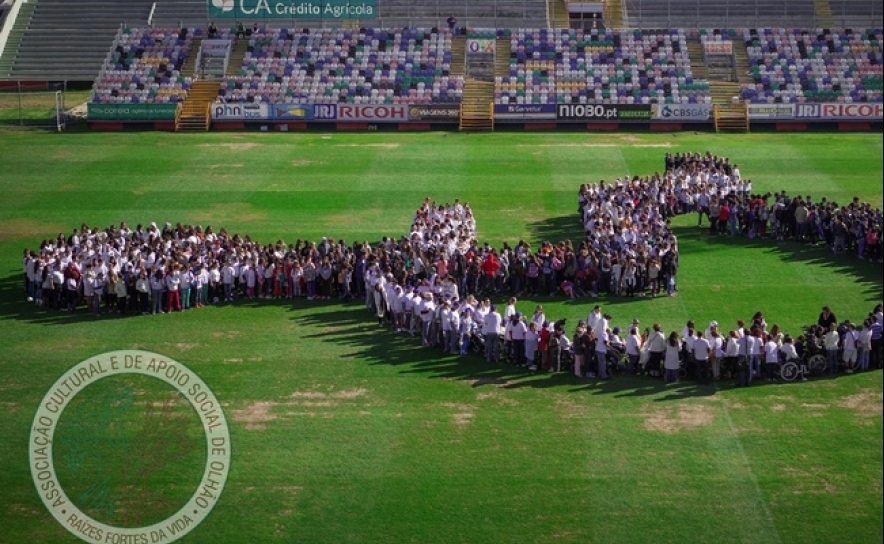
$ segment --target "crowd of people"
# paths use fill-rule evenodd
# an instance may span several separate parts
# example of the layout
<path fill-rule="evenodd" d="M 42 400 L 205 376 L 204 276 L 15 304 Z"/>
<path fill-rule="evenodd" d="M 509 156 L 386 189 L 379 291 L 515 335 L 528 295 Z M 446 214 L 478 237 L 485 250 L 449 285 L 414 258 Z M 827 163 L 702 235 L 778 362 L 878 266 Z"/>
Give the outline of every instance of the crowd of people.
<path fill-rule="evenodd" d="M 852 254 L 861 259 L 882 261 L 882 210 L 855 197 L 847 204 L 829 201 L 824 196 L 817 201 L 810 195 L 789 195 L 786 191 L 761 193 L 753 192 L 751 179 L 742 179 L 738 166 L 726 159 L 707 154 L 667 154 L 664 182 L 670 182 L 674 194 L 668 198 L 675 203 L 673 213 L 697 213 L 698 227 L 708 220 L 710 234 L 742 235 L 751 239 L 765 238 L 824 244 L 835 254 Z"/>
<path fill-rule="evenodd" d="M 797 241 L 827 245 L 834 254 L 855 254 L 859 259 L 882 262 L 882 210 L 855 198 L 845 205 L 822 198 L 817 202 L 810 196 L 790 196 L 786 192 L 761 194 L 754 192 L 751 179 L 743 178 L 737 164 L 707 152 L 666 154 L 664 174 L 618 178 L 612 183 L 583 184 L 579 191 L 579 211 L 588 241 L 580 246 L 577 271 L 564 286 L 578 295 L 586 292 L 594 296 L 603 291 L 610 294 L 628 296 L 655 296 L 665 291 L 670 297 L 676 295 L 679 256 L 677 239 L 671 228 L 671 217 L 683 214 L 696 214 L 698 227 L 707 222 L 710 234 Z"/>
<path fill-rule="evenodd" d="M 550 372 L 567 370 L 582 378 L 611 379 L 613 372 L 622 371 L 632 375 L 643 374 L 675 383 L 687 375 L 703 384 L 727 378 L 735 379 L 738 386 L 747 386 L 758 380 L 774 381 L 779 379 L 782 365 L 794 362 L 796 374 L 804 381 L 816 372 L 834 375 L 841 369 L 848 374 L 882 368 L 882 332 L 884 317 L 880 303 L 858 325 L 848 321 L 839 322 L 828 306 L 824 307 L 816 323 L 794 336 L 774 324 L 769 326 L 762 311 L 756 312 L 750 321 L 736 320 L 733 328 L 726 330 L 714 319 L 703 329 L 689 319 L 681 331 L 665 332 L 659 322 L 642 329 L 638 318 L 623 328 L 613 325 L 611 316 L 596 305 L 586 319 L 578 322 L 572 336 L 567 333 L 565 319 L 550 321 L 539 304 L 531 314 L 519 312 L 517 297 L 511 297 L 502 311 L 488 298 L 478 299 L 471 294 L 459 301 L 454 282 L 443 283 L 441 287 L 401 287 L 394 278 L 386 278 L 379 272 L 374 283 L 375 295 L 366 297 L 366 306 L 381 326 L 389 326 L 398 333 L 419 335 L 423 346 L 465 356 L 475 347 L 489 363 L 506 361 L 531 371 Z M 816 369 L 811 362 L 814 355 L 822 357 Z"/>
<path fill-rule="evenodd" d="M 378 245 L 325 238 L 318 243 L 301 240 L 266 244 L 210 226 L 179 224 L 96 227 L 82 226 L 70 234 L 43 241 L 38 249 L 23 251 L 23 272 L 28 299 L 42 307 L 74 313 L 83 305 L 95 315 L 160 314 L 245 299 L 363 300 L 381 326 L 390 325 L 398 332 L 420 335 L 423 344 L 462 355 L 479 348 L 489 362 L 506 359 L 533 370 L 558 370 L 569 365 L 577 375 L 606 379 L 611 371 L 611 351 L 622 353 L 626 370 L 675 379 L 672 370 L 688 368 L 703 382 L 732 372 L 744 386 L 760 375 L 760 361 L 776 356 L 779 361 L 802 357 L 807 340 L 803 334 L 794 339 L 774 326 L 769 331 L 759 312 L 748 327 L 742 322 L 725 334 L 715 322 L 701 332 L 690 321 L 681 334 L 664 335 L 658 324 L 641 332 L 636 319 L 628 328 L 610 327 L 610 317 L 595 311 L 569 335 L 564 320 L 548 320 L 539 304 L 530 316 L 517 311 L 518 297 L 561 294 L 573 298 L 607 293 L 628 296 L 676 295 L 679 254 L 670 221 L 675 214 L 698 213 L 698 224 L 708 219 L 711 232 L 763 236 L 825 237 L 831 231 L 833 251 L 855 248 L 861 257 L 880 258 L 880 241 L 869 233 L 880 233 L 881 212 L 855 200 L 845 207 L 824 201 L 810 205 L 810 198 L 752 194 L 751 181 L 741 178 L 738 166 L 708 153 L 666 155 L 666 173 L 583 185 L 578 196 L 587 237 L 579 243 L 542 241 L 536 249 L 524 241 L 497 249 L 477 242 L 475 218 L 468 203 L 436 203 L 428 197 L 416 211 L 408 233 L 398 239 L 384 237 Z M 881 307 L 861 325 L 836 324 L 838 353 L 851 359 L 844 368 L 851 370 L 880 366 Z M 789 222 L 787 211 L 809 207 L 808 221 Z M 819 333 L 821 343 L 832 345 L 829 322 Z M 510 297 L 503 314 L 491 301 L 492 297 Z M 840 225 L 849 225 L 858 235 L 844 237 Z M 827 365 L 834 369 L 839 365 L 827 348 Z"/>
<path fill-rule="evenodd" d="M 863 320 L 861 326 L 848 321 L 839 323 L 829 307 L 824 307 L 816 323 L 794 337 L 775 324 L 769 326 L 762 311 L 756 312 L 748 323 L 741 319 L 735 321 L 735 326 L 726 331 L 715 319 L 704 328 L 689 320 L 681 331 L 664 332 L 658 323 L 641 331 L 638 319 L 634 319 L 621 336 L 619 327 L 610 327 L 610 315 L 602 313 L 600 306 L 596 305 L 585 321 L 579 321 L 572 343 L 574 354 L 574 372 L 580 376 L 589 364 L 588 372 L 606 379 L 610 367 L 615 367 L 621 358 L 626 360 L 625 369 L 630 374 L 645 372 L 652 376 L 663 376 L 668 383 L 678 381 L 687 373 L 703 384 L 728 376 L 735 378 L 738 386 L 749 386 L 756 378 L 772 382 L 780 377 L 781 365 L 793 362 L 803 381 L 814 371 L 807 364 L 814 355 L 825 354 L 825 358 L 819 369 L 821 373 L 836 375 L 841 367 L 846 374 L 882 368 L 882 327 L 884 323 L 883 305 L 878 304 Z"/>

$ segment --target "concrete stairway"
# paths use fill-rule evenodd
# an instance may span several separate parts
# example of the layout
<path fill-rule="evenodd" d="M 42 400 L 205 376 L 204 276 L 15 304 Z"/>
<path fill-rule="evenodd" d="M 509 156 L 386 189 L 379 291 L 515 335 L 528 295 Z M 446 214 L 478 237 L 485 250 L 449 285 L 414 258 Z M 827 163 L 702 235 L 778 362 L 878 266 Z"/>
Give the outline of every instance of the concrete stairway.
<path fill-rule="evenodd" d="M 609 28 L 620 29 L 624 28 L 624 12 L 622 0 L 605 0 L 603 8 L 603 19 L 605 27 Z"/>
<path fill-rule="evenodd" d="M 689 39 L 687 42 L 688 55 L 690 60 L 691 69 L 694 79 L 707 79 L 707 73 L 704 54 L 702 45 L 698 39 Z"/>
<path fill-rule="evenodd" d="M 744 133 L 749 131 L 749 123 L 748 110 L 745 102 L 733 98 L 739 96 L 740 84 L 734 82 L 710 81 L 710 94 L 712 99 L 715 128 L 717 132 L 737 132 Z"/>
<path fill-rule="evenodd" d="M 549 16 L 550 24 L 553 28 L 569 28 L 569 17 L 566 0 L 551 0 L 549 4 L 550 12 Z"/>
<path fill-rule="evenodd" d="M 834 19 L 829 0 L 814 0 L 814 13 L 818 26 L 824 28 L 833 28 L 835 25 Z"/>
<path fill-rule="evenodd" d="M 746 48 L 739 43 L 735 43 L 734 52 L 734 65 L 737 81 L 741 84 L 751 84 L 755 82 L 750 74 L 750 66 Z"/>
<path fill-rule="evenodd" d="M 192 42 L 191 49 L 180 71 L 181 74 L 186 77 L 193 77 L 196 71 L 196 62 L 202 43 L 202 37 L 194 37 Z"/>
<path fill-rule="evenodd" d="M 494 72 L 494 77 L 504 77 L 509 75 L 510 68 L 511 40 L 507 38 L 498 38 L 495 43 L 496 53 L 495 51 Z"/>
<path fill-rule="evenodd" d="M 491 110 L 494 92 L 494 83 L 475 79 L 467 79 L 464 84 L 461 108 L 460 130 L 466 132 L 479 132 L 492 131 L 494 127 L 494 122 Z"/>
<path fill-rule="evenodd" d="M 176 119 L 176 131 L 189 132 L 206 131 L 210 128 L 211 122 L 210 106 L 217 97 L 219 86 L 217 81 L 206 80 L 194 82 L 185 102 Z"/>
<path fill-rule="evenodd" d="M 463 75 L 465 67 L 465 58 L 466 38 L 462 36 L 456 36 L 452 38 L 451 47 L 451 56 L 450 73 L 453 75 Z"/>
<path fill-rule="evenodd" d="M 231 54 L 225 76 L 238 76 L 242 67 L 243 60 L 248 48 L 249 43 L 248 40 L 242 39 L 238 39 L 234 44 Z"/>
<path fill-rule="evenodd" d="M 0 59 L 0 78 L 42 80 L 93 81 L 109 51 L 111 43 L 121 25 L 145 27 L 152 2 L 148 0 L 129 0 L 122 2 L 111 0 L 30 0 L 24 7 L 13 28 L 11 38 Z"/>

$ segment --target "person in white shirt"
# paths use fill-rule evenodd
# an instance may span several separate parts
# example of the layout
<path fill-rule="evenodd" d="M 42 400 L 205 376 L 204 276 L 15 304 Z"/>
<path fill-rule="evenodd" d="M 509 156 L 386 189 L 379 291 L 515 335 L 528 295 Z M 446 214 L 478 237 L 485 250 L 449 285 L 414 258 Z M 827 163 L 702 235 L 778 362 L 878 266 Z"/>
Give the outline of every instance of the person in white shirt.
<path fill-rule="evenodd" d="M 760 327 L 752 327 L 749 334 L 747 348 L 750 370 L 749 382 L 760 376 L 761 353 L 763 348 L 762 333 Z"/>
<path fill-rule="evenodd" d="M 256 295 L 256 288 L 259 275 L 256 267 L 253 263 L 247 266 L 243 266 L 242 273 L 245 277 L 246 292 L 249 299 L 254 299 Z M 225 301 L 232 300 L 227 296 L 228 284 L 224 282 L 225 297 Z M 222 283 L 224 278 L 224 272 L 225 268 L 222 268 Z"/>
<path fill-rule="evenodd" d="M 606 360 L 608 344 L 609 344 L 607 331 L 605 331 L 600 335 L 597 331 L 595 334 L 596 342 L 595 349 L 595 353 L 597 361 L 597 371 L 596 375 L 598 379 L 606 380 L 611 379 L 607 372 L 607 362 Z M 600 327 L 601 326 L 597 324 L 596 332 Z M 602 321 L 606 323 L 606 319 Z"/>
<path fill-rule="evenodd" d="M 719 380 L 721 375 L 721 362 L 724 357 L 724 340 L 716 327 L 712 329 L 707 337 L 709 341 L 712 350 L 710 355 L 712 371 L 712 376 L 713 380 Z"/>
<path fill-rule="evenodd" d="M 837 326 L 835 323 L 831 323 L 828 331 L 825 335 L 823 340 L 828 362 L 827 373 L 833 375 L 837 375 L 838 356 L 840 337 L 837 331 Z"/>
<path fill-rule="evenodd" d="M 411 293 L 407 303 L 407 315 L 408 323 L 407 328 L 409 336 L 414 336 L 419 333 L 421 326 L 421 320 L 420 311 L 423 301 L 421 294 L 416 289 L 410 289 Z"/>
<path fill-rule="evenodd" d="M 143 315 L 147 315 L 149 312 L 148 302 L 150 289 L 150 282 L 146 270 L 142 268 L 139 273 L 139 275 L 135 282 L 136 294 L 138 298 L 138 307 Z"/>
<path fill-rule="evenodd" d="M 451 332 L 450 337 L 450 342 L 448 348 L 450 353 L 455 354 L 460 353 L 460 331 L 461 311 L 456 303 L 452 305 L 452 310 L 449 319 Z"/>
<path fill-rule="evenodd" d="M 524 321 L 520 312 L 516 312 L 513 316 L 512 320 L 512 324 L 509 329 L 509 339 L 512 344 L 512 348 L 515 364 L 518 366 L 525 366 L 526 362 L 525 357 L 525 347 L 526 335 L 528 331 L 528 327 Z"/>
<path fill-rule="evenodd" d="M 128 294 L 126 281 L 115 272 L 111 272 L 111 281 L 113 285 L 113 289 L 117 305 L 116 311 L 121 315 L 125 315 L 126 311 L 127 297 Z"/>
<path fill-rule="evenodd" d="M 533 316 L 532 314 L 531 320 L 535 325 L 538 331 L 540 330 L 543 325 L 543 323 L 547 321 L 541 305 L 538 305 L 535 310 Z"/>
<path fill-rule="evenodd" d="M 95 316 L 101 316 L 101 311 L 100 309 L 103 295 L 105 291 L 106 279 L 103 273 L 99 271 L 95 275 L 93 283 L 93 295 L 92 299 L 93 303 L 93 312 Z"/>
<path fill-rule="evenodd" d="M 377 318 L 379 326 L 383 326 L 383 320 L 386 314 L 388 306 L 387 293 L 386 289 L 387 281 L 383 275 L 379 274 L 373 288 L 374 306 L 375 314 Z"/>
<path fill-rule="evenodd" d="M 793 338 L 789 335 L 785 335 L 784 338 L 783 344 L 780 349 L 784 362 L 791 362 L 798 361 L 800 358 L 794 345 Z"/>
<path fill-rule="evenodd" d="M 487 362 L 498 362 L 500 355 L 500 336 L 502 319 L 501 315 L 497 312 L 495 305 L 491 305 L 489 313 L 485 316 L 482 330 L 485 340 L 485 353 Z"/>
<path fill-rule="evenodd" d="M 451 345 L 454 332 L 451 327 L 451 317 L 452 311 L 450 302 L 446 299 L 441 303 L 441 307 L 439 313 L 439 322 L 442 334 L 442 346 L 443 352 L 449 352 L 449 346 Z"/>
<path fill-rule="evenodd" d="M 466 356 L 470 348 L 471 336 L 475 328 L 475 324 L 472 318 L 472 310 L 469 306 L 465 306 L 462 311 L 459 328 L 461 338 L 460 353 L 461 356 Z"/>
<path fill-rule="evenodd" d="M 858 334 L 856 330 L 856 326 L 852 323 L 847 324 L 847 330 L 842 340 L 843 344 L 842 360 L 845 368 L 845 372 L 849 374 L 854 372 L 857 365 L 857 348 Z"/>
<path fill-rule="evenodd" d="M 422 302 L 416 307 L 418 310 L 421 323 L 421 332 L 422 344 L 426 347 L 430 346 L 430 333 L 431 325 L 435 312 L 435 302 L 434 304 L 432 293 L 426 291 L 422 296 Z"/>
<path fill-rule="evenodd" d="M 401 287 L 398 283 L 394 282 L 392 290 L 387 294 L 390 298 L 391 310 L 393 314 L 395 328 L 397 333 L 401 333 L 405 331 L 406 323 L 406 309 L 408 305 L 410 296 L 408 292 Z"/>
<path fill-rule="evenodd" d="M 602 319 L 602 314 L 601 309 L 599 305 L 595 305 L 589 315 L 586 323 L 589 330 L 595 331 L 598 321 Z"/>
<path fill-rule="evenodd" d="M 532 322 L 528 324 L 528 328 L 525 338 L 525 359 L 529 370 L 533 371 L 537 371 L 536 360 L 536 356 L 539 343 L 539 332 L 536 324 Z"/>
<path fill-rule="evenodd" d="M 667 348 L 666 345 L 667 341 L 659 323 L 654 323 L 652 331 L 646 340 L 646 344 L 649 355 L 647 366 L 649 375 L 653 377 L 660 377 L 661 364 Z"/>
<path fill-rule="evenodd" d="M 665 358 L 663 363 L 664 367 L 664 381 L 667 383 L 674 383 L 679 381 L 680 357 L 680 353 L 682 348 L 682 344 L 679 340 L 676 332 L 672 331 L 669 336 L 664 342 L 665 348 Z"/>
<path fill-rule="evenodd" d="M 513 315 L 509 318 L 502 317 L 503 329 L 503 349 L 505 358 L 511 361 L 515 360 L 514 354 L 512 353 L 513 347 L 511 336 L 511 330 L 514 324 Z"/>
<path fill-rule="evenodd" d="M 774 378 L 777 374 L 777 370 L 779 366 L 779 356 L 780 348 L 776 341 L 775 341 L 772 336 L 764 346 L 764 355 L 767 375 L 766 380 L 769 382 L 773 382 Z"/>
<path fill-rule="evenodd" d="M 181 311 L 180 291 L 179 290 L 181 282 L 181 274 L 176 264 L 172 264 L 169 272 L 166 276 L 167 302 L 167 309 L 170 314 L 174 310 Z"/>
<path fill-rule="evenodd" d="M 698 383 L 709 383 L 711 372 L 710 362 L 709 359 L 711 350 L 711 346 L 708 340 L 703 336 L 703 332 L 698 330 L 692 344 L 693 357 L 697 367 L 697 377 Z"/>
<path fill-rule="evenodd" d="M 734 330 L 730 330 L 725 341 L 724 356 L 724 368 L 733 375 L 736 375 L 738 368 L 739 344 L 739 338 L 737 332 Z"/>
<path fill-rule="evenodd" d="M 223 293 L 221 287 L 221 275 L 219 266 L 216 261 L 208 272 L 208 289 L 211 293 L 211 302 L 215 303 L 219 302 L 220 297 Z M 209 300 L 209 296 L 207 294 L 207 300 Z"/>
<path fill-rule="evenodd" d="M 629 334 L 626 340 L 626 352 L 628 360 L 628 365 L 627 370 L 628 374 L 633 375 L 636 373 L 640 359 L 642 344 L 642 340 L 638 333 L 637 327 L 633 326 L 629 329 Z"/>
<path fill-rule="evenodd" d="M 194 280 L 193 272 L 189 269 L 185 267 L 181 271 L 180 295 L 181 299 L 182 309 L 185 310 L 191 309 L 192 305 L 191 302 L 192 298 L 191 293 Z"/>
<path fill-rule="evenodd" d="M 859 333 L 857 342 L 858 348 L 858 352 L 859 370 L 864 371 L 868 371 L 870 360 L 870 356 L 872 349 L 872 336 L 871 323 L 869 319 L 866 319 L 863 323 L 862 329 Z"/>
<path fill-rule="evenodd" d="M 236 271 L 230 261 L 227 261 L 221 270 L 221 280 L 223 285 L 224 295 L 224 301 L 233 301 L 233 288 L 235 275 Z M 254 279 L 252 279 L 252 289 L 254 289 Z"/>

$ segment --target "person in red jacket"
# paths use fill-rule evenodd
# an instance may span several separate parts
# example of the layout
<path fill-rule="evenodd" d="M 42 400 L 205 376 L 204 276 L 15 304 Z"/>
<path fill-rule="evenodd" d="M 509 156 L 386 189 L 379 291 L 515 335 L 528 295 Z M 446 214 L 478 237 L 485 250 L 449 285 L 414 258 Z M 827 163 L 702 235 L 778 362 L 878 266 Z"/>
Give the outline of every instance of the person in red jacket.
<path fill-rule="evenodd" d="M 549 350 L 551 334 L 548 321 L 543 321 L 539 334 L 539 340 L 538 349 L 541 354 L 541 371 L 549 371 L 550 367 L 550 361 Z"/>
<path fill-rule="evenodd" d="M 481 265 L 482 279 L 482 291 L 489 293 L 493 292 L 495 283 L 494 279 L 497 272 L 500 267 L 500 263 L 496 255 L 496 250 L 492 249 L 486 256 Z"/>
<path fill-rule="evenodd" d="M 722 200 L 721 206 L 719 210 L 718 225 L 718 234 L 724 234 L 727 227 L 730 214 L 730 209 L 729 204 L 727 200 Z"/>

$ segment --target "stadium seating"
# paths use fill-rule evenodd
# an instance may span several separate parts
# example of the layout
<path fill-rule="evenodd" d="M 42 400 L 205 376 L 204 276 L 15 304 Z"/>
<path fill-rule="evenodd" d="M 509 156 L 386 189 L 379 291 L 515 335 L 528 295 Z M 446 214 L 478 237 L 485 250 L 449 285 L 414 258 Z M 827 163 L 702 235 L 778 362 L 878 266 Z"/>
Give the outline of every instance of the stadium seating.
<path fill-rule="evenodd" d="M 776 29 L 742 30 L 742 40 L 746 43 L 754 85 L 744 85 L 741 91 L 743 98 L 754 103 L 826 102 L 882 102 L 882 29 L 869 30 L 841 31 Z"/>
<path fill-rule="evenodd" d="M 51 80 L 88 81 L 93 79 L 123 21 L 132 26 L 145 26 L 151 8 L 152 0 L 130 0 L 123 2 L 112 0 L 30 0 L 22 6 L 16 21 L 6 21 L 15 26 L 0 60 L 0 78 L 27 80 Z"/>
<path fill-rule="evenodd" d="M 368 29 L 354 30 L 317 30 L 262 29 L 250 37 L 248 51 L 243 60 L 239 75 L 222 79 L 218 98 L 229 102 L 398 104 L 433 103 L 460 103 L 464 77 L 450 74 L 451 50 L 451 37 L 449 33 L 418 29 L 405 29 L 393 31 Z"/>
<path fill-rule="evenodd" d="M 741 96 L 752 103 L 833 102 L 882 102 L 882 30 L 708 29 L 687 33 L 683 30 L 471 29 L 469 37 L 510 41 L 508 73 L 495 77 L 494 100 L 495 104 L 710 104 L 709 82 L 693 77 L 687 45 L 688 39 L 731 39 L 737 48 L 745 44 L 753 83 L 742 85 Z M 461 103 L 464 83 L 463 74 L 451 74 L 452 36 L 446 29 L 286 29 L 261 28 L 250 36 L 242 64 L 218 83 L 218 99 L 227 102 L 308 104 L 313 103 L 394 104 Z M 205 34 L 202 28 L 126 29 L 116 41 L 95 84 L 92 103 L 152 103 L 177 102 L 185 99 L 193 81 L 180 72 L 195 37 Z M 219 37 L 233 39 L 229 29 L 222 29 Z"/>
<path fill-rule="evenodd" d="M 510 75 L 495 77 L 495 102 L 499 104 L 609 103 L 626 104 L 676 103 L 709 103 L 708 82 L 693 80 L 684 32 L 680 30 L 660 32 L 655 31 L 579 30 L 542 30 L 513 30 L 511 36 Z"/>
<path fill-rule="evenodd" d="M 185 99 L 192 82 L 191 78 L 182 76 L 180 69 L 189 52 L 194 35 L 200 30 L 171 28 L 142 30 L 126 29 L 114 45 L 110 56 L 96 81 L 91 102 L 96 103 L 148 103 L 177 102 Z"/>

